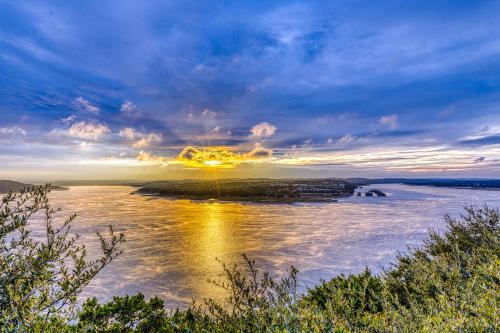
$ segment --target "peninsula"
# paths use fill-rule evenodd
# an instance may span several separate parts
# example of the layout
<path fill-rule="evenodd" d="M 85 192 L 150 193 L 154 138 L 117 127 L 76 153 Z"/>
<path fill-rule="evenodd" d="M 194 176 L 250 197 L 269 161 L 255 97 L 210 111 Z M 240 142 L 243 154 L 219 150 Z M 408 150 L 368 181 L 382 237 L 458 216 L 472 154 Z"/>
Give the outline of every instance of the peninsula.
<path fill-rule="evenodd" d="M 16 192 L 20 192 L 23 189 L 34 186 L 36 186 L 32 184 L 28 184 L 16 181 L 8 180 L 0 180 L 0 193 Z M 56 186 L 52 185 L 50 190 L 67 190 L 67 188 L 60 186 Z"/>
<path fill-rule="evenodd" d="M 263 202 L 289 203 L 294 202 L 330 202 L 342 197 L 352 196 L 357 186 L 343 180 L 326 178 L 327 179 L 287 179 L 279 180 L 275 179 L 215 180 L 207 181 L 165 181 L 149 183 L 138 189 L 136 193 L 151 195 L 157 195 L 166 197 L 190 199 L 197 200 L 206 200 L 213 199 L 225 201 L 240 201 Z"/>

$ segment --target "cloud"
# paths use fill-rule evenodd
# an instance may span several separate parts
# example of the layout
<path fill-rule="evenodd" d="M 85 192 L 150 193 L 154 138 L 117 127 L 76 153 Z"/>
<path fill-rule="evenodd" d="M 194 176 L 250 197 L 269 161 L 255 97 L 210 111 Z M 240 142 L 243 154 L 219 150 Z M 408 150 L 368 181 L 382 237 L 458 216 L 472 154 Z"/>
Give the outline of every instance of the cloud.
<path fill-rule="evenodd" d="M 179 159 L 190 160 L 188 161 L 195 160 L 196 158 L 196 157 L 200 152 L 201 151 L 193 147 L 188 146 L 183 149 L 178 156 Z"/>
<path fill-rule="evenodd" d="M 387 126 L 391 129 L 396 129 L 398 126 L 398 118 L 397 114 L 393 114 L 391 115 L 383 116 L 378 120 L 381 125 Z"/>
<path fill-rule="evenodd" d="M 204 109 L 204 110 L 201 114 L 202 117 L 205 118 L 215 118 L 217 114 L 216 112 L 212 111 L 211 110 L 207 108 L 208 109 Z"/>
<path fill-rule="evenodd" d="M 488 145 L 496 145 L 500 144 L 500 134 L 496 135 L 487 136 L 475 139 L 465 140 L 461 142 L 469 144 Z"/>
<path fill-rule="evenodd" d="M 212 123 L 217 117 L 218 113 L 207 108 L 205 108 L 202 112 L 198 113 L 190 112 L 187 117 L 187 121 L 190 122 L 208 122 Z"/>
<path fill-rule="evenodd" d="M 468 145 L 480 145 L 478 146 L 496 145 L 500 144 L 500 127 L 496 126 L 491 127 L 489 126 L 484 126 L 477 135 L 473 135 L 467 136 L 457 141 L 461 144 Z"/>
<path fill-rule="evenodd" d="M 80 149 L 85 151 L 86 150 L 90 150 L 88 149 L 92 148 L 92 144 L 88 142 L 82 141 L 84 142 L 82 142 L 78 145 Z"/>
<path fill-rule="evenodd" d="M 155 143 L 160 143 L 163 139 L 162 135 L 158 133 L 153 132 L 149 133 L 144 133 L 136 130 L 132 128 L 124 128 L 119 132 L 119 136 L 126 138 L 128 141 L 132 141 L 131 146 L 134 148 L 144 148 L 149 146 Z"/>
<path fill-rule="evenodd" d="M 74 124 L 68 129 L 68 135 L 72 137 L 89 140 L 97 141 L 105 135 L 112 131 L 105 125 L 101 124 L 97 122 L 86 122 L 82 121 Z"/>
<path fill-rule="evenodd" d="M 215 148 L 199 149 L 189 146 L 183 149 L 177 157 L 175 161 L 179 162 L 188 167 L 205 168 L 213 167 L 224 168 L 234 168 L 242 163 L 243 157 L 241 154 L 222 148 Z"/>
<path fill-rule="evenodd" d="M 83 110 L 94 114 L 98 114 L 100 111 L 100 109 L 91 103 L 91 102 L 81 96 L 76 98 L 73 101 L 73 103 L 77 109 Z"/>
<path fill-rule="evenodd" d="M 237 152 L 229 150 L 223 147 L 197 148 L 190 146 L 185 147 L 178 155 L 175 159 L 175 162 L 180 163 L 188 167 L 203 168 L 211 167 L 226 168 L 233 168 L 244 163 L 250 163 L 272 157 L 273 152 L 272 150 L 265 148 L 258 144 L 250 151 L 248 152 Z"/>
<path fill-rule="evenodd" d="M 265 122 L 262 122 L 252 127 L 250 131 L 251 131 L 251 137 L 256 138 L 267 138 L 271 136 L 276 132 L 277 128 L 273 125 L 269 123 Z"/>
<path fill-rule="evenodd" d="M 74 122 L 76 118 L 76 116 L 75 115 L 71 115 L 65 118 L 63 118 L 60 120 L 63 124 L 68 125 Z"/>
<path fill-rule="evenodd" d="M 136 157 L 137 161 L 148 162 L 157 162 L 161 164 L 163 166 L 168 166 L 168 162 L 172 159 L 170 158 L 158 155 L 154 155 L 150 153 L 141 150 Z"/>
<path fill-rule="evenodd" d="M 356 139 L 351 134 L 347 134 L 339 139 L 336 143 L 337 146 L 343 146 L 348 144 L 354 141 Z"/>
<path fill-rule="evenodd" d="M 474 146 L 474 153 L 464 158 L 471 167 L 481 167 L 496 159 L 482 150 L 500 148 L 500 131 L 474 138 L 464 138 L 474 126 L 499 124 L 498 108 L 500 97 L 495 80 L 500 75 L 499 42 L 500 30 L 481 23 L 495 21 L 500 2 L 439 2 L 435 11 L 411 1 L 402 6 L 386 3 L 394 14 L 390 17 L 373 2 L 346 4 L 341 11 L 329 2 L 292 3 L 278 2 L 268 6 L 223 6 L 224 10 L 191 4 L 146 6 L 141 1 L 116 10 L 94 12 L 99 17 L 91 21 L 77 14 L 86 11 L 85 6 L 75 2 L 57 9 L 57 15 L 50 15 L 40 6 L 13 5 L 4 6 L 5 16 L 16 18 L 1 24 L 9 36 L 2 48 L 6 69 L 1 85 L 0 127 L 14 125 L 25 126 L 29 136 L 39 142 L 54 125 L 59 127 L 61 139 L 75 122 L 94 118 L 112 127 L 119 146 L 148 145 L 148 140 L 129 140 L 117 134 L 122 127 L 133 127 L 144 132 L 154 131 L 163 134 L 162 150 L 178 149 L 179 145 L 228 145 L 240 150 L 245 141 L 264 142 L 251 134 L 249 128 L 265 120 L 280 128 L 269 140 L 279 137 L 273 148 L 278 159 L 290 146 L 299 147 L 297 154 L 338 153 L 336 144 L 345 144 L 345 150 L 399 146 L 422 144 L 425 137 L 435 137 L 434 145 L 455 144 L 465 151 Z M 143 24 L 157 20 L 176 22 L 174 30 L 166 34 L 167 26 Z M 43 150 L 47 157 L 69 156 L 59 147 L 54 147 L 54 152 Z M 144 123 L 133 123 L 131 115 L 143 107 Z M 423 129 L 426 134 L 405 134 L 397 129 Z M 245 19 L 235 23 L 230 14 L 245 11 Z M 57 52 L 60 64 L 37 48 Z M 24 148 L 35 156 L 41 150 L 26 144 Z M 479 156 L 486 156 L 488 163 L 471 164 Z M 315 145 L 307 148 L 299 146 L 309 137 Z M 58 138 L 49 137 L 47 144 L 60 145 Z M 196 20 L 182 19 L 185 12 L 192 13 Z M 114 150 L 116 142 L 110 138 L 108 150 Z M 221 132 L 207 135 L 218 124 Z M 60 122 L 72 113 L 79 117 Z M 230 139 L 224 136 L 228 128 L 233 132 Z M 341 136 L 348 133 L 355 137 L 353 141 Z M 391 114 L 403 117 L 390 122 Z M 16 42 L 31 40 L 31 46 Z M 360 13 L 360 17 L 347 14 L 353 11 Z M 118 116 L 107 108 L 113 105 Z M 363 139 L 370 140 L 369 144 L 361 145 Z M 124 41 L 87 43 L 91 41 Z M 3 145 L 0 150 L 7 151 L 9 147 Z M 438 15 L 448 10 L 451 15 Z M 463 139 L 467 145 L 457 142 Z"/>
<path fill-rule="evenodd" d="M 120 110 L 123 115 L 127 117 L 136 117 L 141 114 L 141 110 L 134 104 L 131 102 L 127 100 L 125 100 L 121 105 L 121 106 Z"/>
<path fill-rule="evenodd" d="M 150 133 L 145 136 L 146 137 L 141 138 L 132 144 L 132 147 L 137 148 L 141 148 L 148 147 L 154 143 L 159 143 L 163 140 L 161 134 L 154 133 Z"/>
<path fill-rule="evenodd" d="M 124 128 L 119 132 L 119 136 L 132 140 L 136 139 L 141 133 L 132 128 Z"/>
<path fill-rule="evenodd" d="M 249 151 L 246 155 L 247 158 L 252 159 L 267 158 L 272 157 L 273 153 L 274 152 L 270 149 L 265 148 L 260 146 L 261 145 L 256 145 L 255 149 L 254 147 L 250 152 Z"/>
<path fill-rule="evenodd" d="M 17 126 L 14 126 L 10 127 L 4 127 L 0 128 L 0 135 L 26 135 L 26 131 L 23 129 Z"/>

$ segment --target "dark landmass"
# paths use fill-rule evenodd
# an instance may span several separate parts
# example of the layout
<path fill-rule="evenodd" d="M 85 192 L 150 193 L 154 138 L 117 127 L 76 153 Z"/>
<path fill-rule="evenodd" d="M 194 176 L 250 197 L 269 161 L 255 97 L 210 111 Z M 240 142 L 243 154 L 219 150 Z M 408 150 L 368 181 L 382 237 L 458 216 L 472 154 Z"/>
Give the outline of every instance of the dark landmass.
<path fill-rule="evenodd" d="M 22 183 L 14 181 L 8 180 L 0 180 L 0 193 L 6 193 L 11 191 L 18 192 L 29 185 Z"/>
<path fill-rule="evenodd" d="M 27 184 L 15 181 L 7 180 L 0 180 L 0 193 L 7 193 L 11 191 L 14 192 L 18 192 L 27 187 L 31 187 L 35 185 L 31 184 Z M 52 185 L 50 190 L 65 190 L 68 189 L 60 186 L 56 186 Z"/>
<path fill-rule="evenodd" d="M 163 181 L 150 183 L 140 188 L 137 193 L 163 196 L 168 197 L 201 200 L 215 199 L 226 201 L 242 201 L 288 203 L 293 202 L 314 202 L 335 201 L 335 199 L 341 197 L 352 196 L 357 186 L 343 180 L 335 179 L 292 179 L 276 180 L 266 179 L 226 180 L 208 181 Z"/>
<path fill-rule="evenodd" d="M 388 184 L 392 183 L 419 186 L 427 186 L 446 187 L 472 189 L 483 189 L 500 190 L 500 179 L 454 179 L 432 178 L 422 179 L 394 178 L 366 179 L 365 178 L 350 178 L 345 180 L 359 186 L 378 184 Z"/>

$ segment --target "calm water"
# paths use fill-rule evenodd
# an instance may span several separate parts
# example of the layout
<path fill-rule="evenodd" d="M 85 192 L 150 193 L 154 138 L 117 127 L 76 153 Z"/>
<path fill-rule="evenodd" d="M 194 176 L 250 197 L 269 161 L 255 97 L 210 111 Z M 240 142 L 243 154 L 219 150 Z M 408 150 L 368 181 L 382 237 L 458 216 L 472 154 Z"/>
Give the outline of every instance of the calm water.
<path fill-rule="evenodd" d="M 385 198 L 353 197 L 334 203 L 280 205 L 218 202 L 198 202 L 186 200 L 171 200 L 130 194 L 134 189 L 130 187 L 73 187 L 68 191 L 53 192 L 51 196 L 54 206 L 63 208 L 63 214 L 78 213 L 72 229 L 80 233 L 84 242 L 92 249 L 97 247 L 95 232 L 103 231 L 109 223 L 126 234 L 125 254 L 105 269 L 87 289 L 85 296 L 93 295 L 104 301 L 112 296 L 141 292 L 148 296 L 157 295 L 165 299 L 168 307 L 182 306 L 204 296 L 220 296 L 220 291 L 207 282 L 207 278 L 216 278 L 220 272 L 220 266 L 215 259 L 219 258 L 232 263 L 244 253 L 257 260 L 258 266 L 277 275 L 282 274 L 292 264 L 300 270 L 299 278 L 304 286 L 309 286 L 340 273 L 358 272 L 367 266 L 376 271 L 393 260 L 397 252 L 420 243 L 429 228 L 442 228 L 444 214 L 459 215 L 464 205 L 487 202 L 490 206 L 500 206 L 500 192 L 391 185 L 375 186 L 390 194 Z"/>

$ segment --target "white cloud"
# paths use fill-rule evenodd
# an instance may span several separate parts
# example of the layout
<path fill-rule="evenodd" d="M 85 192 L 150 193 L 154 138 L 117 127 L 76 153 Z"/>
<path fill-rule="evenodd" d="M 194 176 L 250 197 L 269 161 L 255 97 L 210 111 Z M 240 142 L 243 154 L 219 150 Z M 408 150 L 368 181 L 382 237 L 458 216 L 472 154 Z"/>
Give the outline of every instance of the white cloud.
<path fill-rule="evenodd" d="M 207 108 L 206 108 L 201 112 L 189 112 L 187 116 L 187 121 L 192 123 L 196 123 L 209 124 L 213 125 L 219 115 L 218 113 Z"/>
<path fill-rule="evenodd" d="M 160 134 L 154 133 L 149 133 L 149 134 L 142 138 L 136 141 L 132 144 L 132 147 L 137 148 L 142 148 L 150 146 L 153 143 L 159 143 L 162 141 L 162 137 Z"/>
<path fill-rule="evenodd" d="M 154 155 L 150 153 L 141 150 L 136 157 L 137 160 L 143 162 L 148 162 L 152 164 L 157 164 L 157 163 L 164 167 L 169 165 L 169 161 L 171 161 L 171 159 L 163 156 L 158 155 Z"/>
<path fill-rule="evenodd" d="M 258 138 L 267 138 L 273 135 L 277 129 L 278 128 L 271 124 L 266 122 L 263 122 L 256 125 L 251 128 L 251 137 Z"/>
<path fill-rule="evenodd" d="M 65 118 L 62 118 L 61 121 L 63 124 L 68 125 L 74 122 L 76 118 L 76 116 L 75 115 L 71 115 Z"/>
<path fill-rule="evenodd" d="M 149 133 L 144 133 L 136 130 L 132 128 L 123 128 L 119 133 L 120 136 L 125 138 L 129 141 L 131 141 L 131 146 L 135 148 L 144 148 L 149 146 L 155 143 L 160 143 L 163 139 L 161 134 L 153 132 Z"/>
<path fill-rule="evenodd" d="M 91 103 L 86 99 L 80 96 L 81 97 L 78 97 L 73 100 L 73 104 L 79 109 L 95 114 L 98 114 L 100 111 L 100 109 Z"/>
<path fill-rule="evenodd" d="M 393 114 L 391 115 L 383 116 L 379 119 L 379 123 L 383 125 L 387 126 L 391 129 L 396 129 L 398 126 L 398 118 L 397 114 Z"/>
<path fill-rule="evenodd" d="M 105 135 L 112 131 L 105 125 L 95 122 L 86 122 L 82 121 L 72 125 L 68 130 L 68 135 L 74 137 L 87 140 L 91 140 L 96 141 Z"/>
<path fill-rule="evenodd" d="M 499 136 L 500 134 L 500 126 L 492 125 L 494 126 L 488 125 L 486 125 L 479 129 L 479 132 L 475 132 L 478 134 L 469 135 L 464 137 L 459 141 L 471 141 L 478 140 L 490 137 L 491 136 Z"/>
<path fill-rule="evenodd" d="M 341 146 L 348 144 L 355 140 L 355 139 L 356 138 L 349 134 L 346 135 L 342 137 L 337 141 L 336 145 Z"/>
<path fill-rule="evenodd" d="M 128 117 L 134 117 L 138 116 L 141 112 L 136 105 L 131 102 L 127 100 L 125 100 L 121 105 L 120 112 L 121 110 L 122 114 Z"/>
<path fill-rule="evenodd" d="M 10 127 L 6 127 L 0 128 L 0 134 L 3 135 L 26 135 L 26 131 L 23 129 L 17 126 L 12 126 Z"/>
<path fill-rule="evenodd" d="M 137 138 L 142 135 L 142 133 L 132 128 L 125 128 L 121 130 L 120 129 L 119 136 L 126 138 L 130 140 L 133 140 Z"/>
<path fill-rule="evenodd" d="M 91 149 L 92 148 L 92 144 L 88 142 L 84 141 L 82 142 L 78 145 L 82 151 L 83 150 L 86 151 Z"/>
<path fill-rule="evenodd" d="M 201 114 L 202 117 L 205 118 L 215 118 L 216 116 L 216 112 L 212 111 L 211 110 L 207 108 L 208 109 L 204 109 L 204 110 Z"/>

